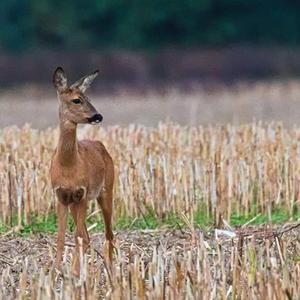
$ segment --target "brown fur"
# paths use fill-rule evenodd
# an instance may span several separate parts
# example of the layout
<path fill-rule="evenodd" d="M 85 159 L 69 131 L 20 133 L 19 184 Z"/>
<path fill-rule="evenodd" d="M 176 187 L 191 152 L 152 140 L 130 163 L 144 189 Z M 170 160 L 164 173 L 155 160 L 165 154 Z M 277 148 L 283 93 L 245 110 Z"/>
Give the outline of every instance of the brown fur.
<path fill-rule="evenodd" d="M 90 84 L 92 80 L 96 77 L 95 73 L 89 76 L 83 78 L 70 87 L 68 87 L 66 78 L 63 70 L 59 68 L 55 71 L 53 81 L 58 93 L 59 103 L 59 119 L 60 133 L 58 145 L 53 156 L 50 169 L 52 186 L 56 193 L 58 201 L 57 211 L 58 217 L 58 231 L 57 244 L 56 267 L 60 268 L 64 246 L 67 222 L 68 208 L 70 208 L 76 227 L 75 237 L 77 253 L 74 264 L 74 273 L 79 274 L 79 242 L 81 237 L 82 241 L 83 251 L 85 252 L 89 246 L 89 237 L 85 223 L 88 201 L 96 198 L 102 210 L 105 223 L 106 231 L 106 237 L 109 247 L 109 254 L 110 260 L 112 255 L 112 245 L 113 235 L 111 221 L 112 214 L 113 196 L 114 168 L 112 159 L 102 143 L 98 141 L 94 141 L 88 140 L 78 141 L 76 137 L 76 129 L 78 123 L 88 123 L 88 119 L 98 113 L 89 100 L 83 93 Z M 83 102 L 77 105 L 71 101 L 75 99 L 79 99 Z"/>

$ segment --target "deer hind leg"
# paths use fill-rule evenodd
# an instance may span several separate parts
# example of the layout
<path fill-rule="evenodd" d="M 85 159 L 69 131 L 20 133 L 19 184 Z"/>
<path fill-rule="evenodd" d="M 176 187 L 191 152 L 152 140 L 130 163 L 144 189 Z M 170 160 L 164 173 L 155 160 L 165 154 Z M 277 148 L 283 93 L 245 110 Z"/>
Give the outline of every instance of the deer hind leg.
<path fill-rule="evenodd" d="M 65 239 L 65 235 L 67 224 L 68 210 L 68 206 L 58 201 L 57 208 L 58 225 L 57 244 L 57 249 L 55 265 L 58 270 L 60 270 L 63 252 L 64 251 Z"/>
<path fill-rule="evenodd" d="M 70 207 L 71 213 L 73 217 L 75 225 L 76 225 L 75 236 L 76 252 L 74 258 L 72 269 L 73 269 L 73 273 L 77 276 L 79 276 L 80 272 L 80 259 L 81 255 L 84 255 L 89 247 L 90 241 L 90 240 L 86 226 L 85 222 L 86 218 L 87 210 L 87 203 L 86 199 L 82 199 L 79 203 L 73 203 Z"/>
<path fill-rule="evenodd" d="M 113 199 L 112 187 L 108 190 L 102 191 L 101 195 L 97 198 L 98 204 L 100 205 L 102 212 L 105 225 L 105 233 L 106 239 L 108 246 L 108 256 L 110 263 L 112 262 L 113 242 L 112 220 Z"/>

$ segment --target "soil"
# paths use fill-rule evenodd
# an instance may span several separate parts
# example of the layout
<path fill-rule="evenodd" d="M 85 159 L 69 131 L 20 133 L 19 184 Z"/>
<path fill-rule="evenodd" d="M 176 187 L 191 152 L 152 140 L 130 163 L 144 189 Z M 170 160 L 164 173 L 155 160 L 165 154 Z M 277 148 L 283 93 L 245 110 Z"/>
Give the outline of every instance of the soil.
<path fill-rule="evenodd" d="M 225 256 L 225 262 L 229 260 L 235 244 L 237 246 L 242 257 L 250 243 L 258 248 L 261 245 L 266 245 L 266 240 L 270 240 L 270 245 L 277 257 L 282 255 L 279 244 L 283 241 L 286 246 L 284 256 L 288 256 L 293 259 L 297 252 L 296 245 L 299 245 L 299 229 L 300 223 L 295 225 L 287 225 L 275 228 L 265 227 L 247 227 L 246 229 L 230 230 L 219 230 L 208 233 L 198 230 L 191 231 L 185 230 L 164 230 L 124 231 L 116 233 L 114 244 L 117 252 L 122 253 L 122 257 L 126 257 L 127 262 L 135 255 L 142 257 L 145 262 L 150 261 L 155 249 L 160 249 L 163 256 L 173 255 L 175 250 L 177 257 L 183 255 L 185 251 L 191 250 L 194 256 L 197 250 L 197 241 L 202 240 L 206 249 L 220 249 L 222 246 L 222 255 Z M 25 272 L 30 275 L 38 272 L 41 269 L 53 268 L 53 262 L 56 250 L 56 235 L 41 234 L 27 237 L 17 236 L 15 235 L 0 237 L 0 285 L 1 291 L 5 290 L 5 295 L 11 295 L 13 287 L 19 285 L 22 272 L 26 268 Z M 105 242 L 105 237 L 103 233 L 91 235 L 91 248 L 96 254 L 96 263 L 103 264 L 103 246 Z M 67 233 L 64 260 L 64 264 L 70 265 L 72 255 L 74 248 L 74 238 L 71 233 Z M 9 274 L 10 280 L 4 284 L 1 277 L 5 272 Z"/>

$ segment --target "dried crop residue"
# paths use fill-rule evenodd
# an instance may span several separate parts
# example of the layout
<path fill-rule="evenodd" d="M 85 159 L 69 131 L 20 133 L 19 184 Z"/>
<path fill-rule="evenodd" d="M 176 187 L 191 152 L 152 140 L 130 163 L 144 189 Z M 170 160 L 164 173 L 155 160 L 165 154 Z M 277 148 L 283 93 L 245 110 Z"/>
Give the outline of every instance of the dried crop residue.
<path fill-rule="evenodd" d="M 82 277 L 78 279 L 72 276 L 70 265 L 74 242 L 72 235 L 68 234 L 66 242 L 66 254 L 64 258 L 64 267 L 60 276 L 53 268 L 53 261 L 55 250 L 55 235 L 42 235 L 25 238 L 21 237 L 1 237 L 0 242 L 0 281 L 2 298 L 9 299 L 22 295 L 36 299 L 75 299 L 79 297 L 83 299 L 97 299 L 101 297 L 111 299 L 155 299 L 167 297 L 169 299 L 200 298 L 209 297 L 214 299 L 223 296 L 244 299 L 255 297 L 259 299 L 274 299 L 275 295 L 281 298 L 297 299 L 300 292 L 299 276 L 300 266 L 298 262 L 300 246 L 297 227 L 288 226 L 276 229 L 263 227 L 242 229 L 234 231 L 225 230 L 209 233 L 204 233 L 198 230 L 188 231 L 172 230 L 123 232 L 116 233 L 114 261 L 111 268 L 105 258 L 104 234 L 96 234 L 92 236 L 91 249 L 88 256 L 82 262 Z"/>

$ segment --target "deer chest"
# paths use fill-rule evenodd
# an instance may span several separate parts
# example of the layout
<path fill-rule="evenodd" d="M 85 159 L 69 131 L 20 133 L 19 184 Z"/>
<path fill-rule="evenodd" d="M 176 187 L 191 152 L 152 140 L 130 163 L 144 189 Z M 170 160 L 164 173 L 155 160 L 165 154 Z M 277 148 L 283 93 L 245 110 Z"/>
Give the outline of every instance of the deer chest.
<path fill-rule="evenodd" d="M 86 189 L 85 187 L 73 188 L 68 188 L 61 186 L 56 188 L 55 189 L 56 195 L 58 199 L 62 204 L 67 205 L 74 203 L 79 203 L 86 195 Z"/>

